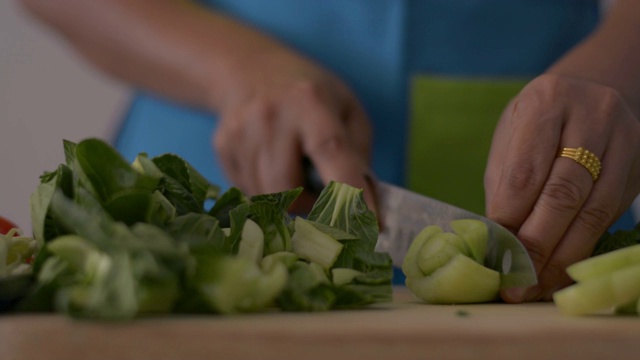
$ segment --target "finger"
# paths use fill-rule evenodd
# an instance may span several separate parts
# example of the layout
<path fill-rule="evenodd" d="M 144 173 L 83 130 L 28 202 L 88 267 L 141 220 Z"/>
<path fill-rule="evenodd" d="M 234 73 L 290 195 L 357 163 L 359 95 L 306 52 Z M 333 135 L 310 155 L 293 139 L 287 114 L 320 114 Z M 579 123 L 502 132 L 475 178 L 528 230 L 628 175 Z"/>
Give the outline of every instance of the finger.
<path fill-rule="evenodd" d="M 347 184 L 365 190 L 365 199 L 370 207 L 374 207 L 373 190 L 365 179 L 369 173 L 369 165 L 367 159 L 363 159 L 356 146 L 351 140 L 344 124 L 344 120 L 338 119 L 324 108 L 309 114 L 310 121 L 307 126 L 302 129 L 302 141 L 303 152 L 309 157 L 325 184 L 332 180 Z"/>
<path fill-rule="evenodd" d="M 566 274 L 566 267 L 591 255 L 599 238 L 611 225 L 616 217 L 626 208 L 625 195 L 626 179 L 631 178 L 632 166 L 637 160 L 637 153 L 629 150 L 628 143 L 624 141 L 625 133 L 611 138 L 617 140 L 610 142 L 602 158 L 603 170 L 594 184 L 590 195 L 570 225 L 562 240 L 557 246 L 541 273 L 539 280 L 541 285 L 538 293 L 526 294 L 530 298 L 541 298 L 547 300 L 551 299 L 553 293 L 572 282 Z"/>
<path fill-rule="evenodd" d="M 484 176 L 485 204 L 490 204 L 493 200 L 503 167 L 508 147 L 510 135 L 510 129 L 511 119 L 517 107 L 517 101 L 513 99 L 505 108 L 494 131 Z"/>
<path fill-rule="evenodd" d="M 567 236 L 566 232 L 578 215 L 590 194 L 593 186 L 593 179 L 589 171 L 575 160 L 563 157 L 556 157 L 549 175 L 530 214 L 520 228 L 517 235 L 528 251 L 539 276 L 538 284 L 530 289 L 509 290 L 504 293 L 504 297 L 512 302 L 530 301 L 539 299 L 553 287 L 566 284 L 567 278 L 562 274 L 563 268 L 559 261 L 564 263 L 565 259 L 556 258 L 553 263 L 549 263 L 552 256 L 557 257 L 556 248 L 562 239 Z M 586 119 L 580 111 L 576 111 L 571 115 L 572 119 L 568 121 L 562 136 L 562 144 L 574 147 L 583 146 L 590 149 L 600 158 L 604 152 L 606 142 L 610 135 L 606 130 L 590 132 L 585 132 L 583 128 Z M 584 249 L 575 249 L 576 253 L 571 258 L 584 256 Z M 575 240 L 562 240 L 571 242 L 571 247 L 576 247 Z"/>
<path fill-rule="evenodd" d="M 265 128 L 262 135 L 263 139 L 263 145 L 259 153 L 258 160 L 258 172 L 259 188 L 262 193 L 270 193 L 282 191 L 294 188 L 302 184 L 301 167 L 302 161 L 302 157 L 298 140 L 292 128 L 283 125 L 291 122 L 281 119 L 282 114 L 276 114 Z"/>
<path fill-rule="evenodd" d="M 496 184 L 490 194 L 491 198 L 487 205 L 487 216 L 516 233 L 531 211 L 548 176 L 558 147 L 563 121 L 557 121 L 565 116 L 562 112 L 546 105 L 540 94 L 529 95 L 525 92 L 518 98 L 513 114 L 506 119 L 508 130 L 508 140 L 506 146 L 500 149 L 504 154 L 504 159 L 499 169 L 493 170 L 499 173 L 497 180 L 493 180 Z"/>
<path fill-rule="evenodd" d="M 236 108 L 222 115 L 216 131 L 213 138 L 213 145 L 216 151 L 217 156 L 224 170 L 226 175 L 233 184 L 241 189 L 245 189 L 248 185 L 243 183 L 244 178 L 241 175 L 241 168 L 240 166 L 242 162 L 237 151 L 237 147 L 246 143 L 244 131 L 242 131 L 244 127 L 242 123 L 244 119 L 239 108 Z"/>
<path fill-rule="evenodd" d="M 244 114 L 245 119 L 243 127 L 245 142 L 236 148 L 238 158 L 241 158 L 240 169 L 241 182 L 245 185 L 245 190 L 248 194 L 253 195 L 272 192 L 270 187 L 265 185 L 266 179 L 270 177 L 267 165 L 273 161 L 271 146 L 276 142 L 273 137 L 278 135 L 273 126 L 278 122 L 276 108 L 267 99 L 255 98 L 247 107 Z"/>

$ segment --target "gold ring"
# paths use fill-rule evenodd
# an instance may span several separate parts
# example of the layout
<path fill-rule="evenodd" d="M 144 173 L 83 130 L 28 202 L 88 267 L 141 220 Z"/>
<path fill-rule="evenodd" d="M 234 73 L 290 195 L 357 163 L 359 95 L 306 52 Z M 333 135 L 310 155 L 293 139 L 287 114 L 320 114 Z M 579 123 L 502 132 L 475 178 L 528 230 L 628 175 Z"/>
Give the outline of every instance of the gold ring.
<path fill-rule="evenodd" d="M 594 182 L 596 181 L 599 175 L 601 168 L 601 163 L 597 156 L 591 152 L 581 147 L 575 148 L 570 148 L 564 147 L 558 156 L 572 159 L 578 163 L 586 168 L 591 174 Z"/>

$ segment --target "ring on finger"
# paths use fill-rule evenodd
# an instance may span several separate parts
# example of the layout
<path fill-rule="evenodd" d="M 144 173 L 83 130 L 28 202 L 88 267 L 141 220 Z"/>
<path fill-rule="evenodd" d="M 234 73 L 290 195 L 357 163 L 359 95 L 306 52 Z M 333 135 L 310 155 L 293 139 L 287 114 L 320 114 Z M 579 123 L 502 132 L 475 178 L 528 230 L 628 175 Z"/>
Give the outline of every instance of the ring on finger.
<path fill-rule="evenodd" d="M 599 174 L 601 170 L 601 163 L 598 157 L 594 154 L 588 150 L 582 147 L 575 148 L 565 147 L 559 152 L 559 157 L 564 157 L 569 158 L 575 161 L 579 164 L 586 168 L 590 173 L 595 182 L 598 178 Z"/>

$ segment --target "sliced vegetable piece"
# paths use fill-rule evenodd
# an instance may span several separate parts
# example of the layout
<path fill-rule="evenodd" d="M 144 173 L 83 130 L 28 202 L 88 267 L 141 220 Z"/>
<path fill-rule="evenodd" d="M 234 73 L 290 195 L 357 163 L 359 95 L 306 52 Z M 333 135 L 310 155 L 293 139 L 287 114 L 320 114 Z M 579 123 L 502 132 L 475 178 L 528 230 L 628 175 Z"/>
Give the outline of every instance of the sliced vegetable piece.
<path fill-rule="evenodd" d="M 341 286 L 352 282 L 354 278 L 358 276 L 364 274 L 357 270 L 349 268 L 335 268 L 331 270 L 333 282 L 334 285 Z"/>
<path fill-rule="evenodd" d="M 278 252 L 265 256 L 261 261 L 261 267 L 263 271 L 268 272 L 272 270 L 275 266 L 275 264 L 281 263 L 285 265 L 288 269 L 292 267 L 298 259 L 297 255 L 291 252 L 283 251 Z"/>
<path fill-rule="evenodd" d="M 568 315 L 586 315 L 613 308 L 613 307 L 623 305 L 640 298 L 640 265 L 627 266 L 628 267 L 585 280 L 558 291 L 553 294 L 554 301 L 561 313 Z"/>
<path fill-rule="evenodd" d="M 422 247 L 418 255 L 418 266 L 424 275 L 428 276 L 438 269 L 445 265 L 454 257 L 459 254 L 465 255 L 460 248 L 454 245 L 456 242 L 462 241 L 460 237 L 453 233 L 447 233 L 443 232 L 432 236 Z"/>
<path fill-rule="evenodd" d="M 314 282 L 316 282 L 320 284 L 329 284 L 330 282 L 327 273 L 323 267 L 319 264 L 315 262 L 312 262 L 308 264 L 308 268 L 314 278 Z"/>
<path fill-rule="evenodd" d="M 458 254 L 445 266 L 435 271 L 429 276 L 418 278 L 408 277 L 406 283 L 409 289 L 419 298 L 430 303 L 445 303 L 449 304 L 460 303 L 476 303 L 493 301 L 497 299 L 499 293 L 500 277 L 499 273 L 482 265 L 462 254 Z"/>
<path fill-rule="evenodd" d="M 320 264 L 326 270 L 330 269 L 335 262 L 343 248 L 343 244 L 335 239 L 319 230 L 306 220 L 300 217 L 296 217 L 294 225 L 296 230 L 292 238 L 292 251 L 301 258 Z"/>
<path fill-rule="evenodd" d="M 442 229 L 436 225 L 426 226 L 421 232 L 420 231 L 412 242 L 404 258 L 402 266 L 403 273 L 408 277 L 420 277 L 425 275 L 418 265 L 418 256 L 422 247 L 430 238 L 436 234 L 442 233 Z"/>
<path fill-rule="evenodd" d="M 566 270 L 569 276 L 576 281 L 579 282 L 587 280 L 622 269 L 631 265 L 640 264 L 640 245 L 636 245 L 623 248 L 587 259 L 581 261 L 569 266 Z"/>
<path fill-rule="evenodd" d="M 226 256 L 220 258 L 205 265 L 208 269 L 199 282 L 199 289 L 213 308 L 224 314 L 231 314 L 245 312 L 257 311 L 267 307 L 284 288 L 287 282 L 287 268 L 283 265 L 276 265 L 270 273 L 263 273 L 253 261 L 245 258 Z"/>
<path fill-rule="evenodd" d="M 88 274 L 90 277 L 101 262 L 103 255 L 99 248 L 79 235 L 65 235 L 56 238 L 47 245 L 48 250 L 53 254 L 65 261 L 74 269 L 79 272 Z"/>
<path fill-rule="evenodd" d="M 264 250 L 264 233 L 257 223 L 250 219 L 246 219 L 243 228 L 241 238 L 239 243 L 238 256 L 248 259 L 258 264 L 259 264 L 262 259 Z"/>
<path fill-rule="evenodd" d="M 469 250 L 470 254 L 478 263 L 483 264 L 488 243 L 489 235 L 487 226 L 482 221 L 474 219 L 458 219 L 450 222 L 450 226 L 454 233 L 460 236 Z"/>

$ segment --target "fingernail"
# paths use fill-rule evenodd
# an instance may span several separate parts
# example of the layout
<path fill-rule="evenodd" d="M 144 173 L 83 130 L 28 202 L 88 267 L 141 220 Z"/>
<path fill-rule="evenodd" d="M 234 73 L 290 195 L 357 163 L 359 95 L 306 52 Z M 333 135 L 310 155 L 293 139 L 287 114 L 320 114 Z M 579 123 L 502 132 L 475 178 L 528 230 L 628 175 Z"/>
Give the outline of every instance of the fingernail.
<path fill-rule="evenodd" d="M 512 303 L 519 303 L 527 301 L 531 299 L 533 292 L 531 288 L 511 288 L 509 289 L 505 289 L 503 293 L 503 297 L 505 301 Z"/>

